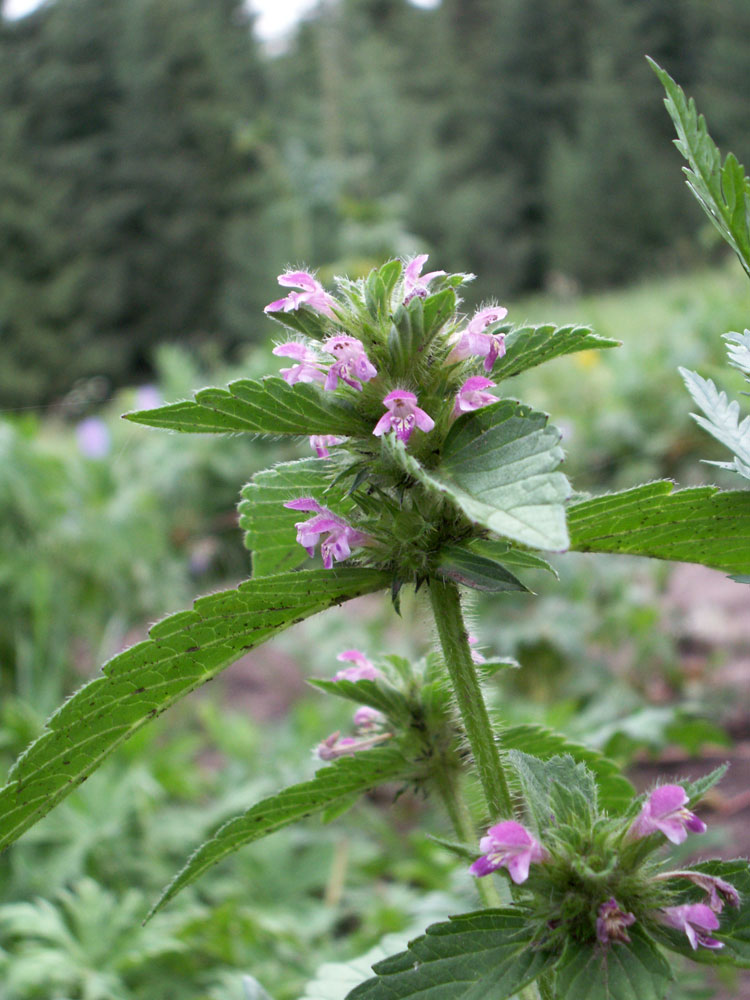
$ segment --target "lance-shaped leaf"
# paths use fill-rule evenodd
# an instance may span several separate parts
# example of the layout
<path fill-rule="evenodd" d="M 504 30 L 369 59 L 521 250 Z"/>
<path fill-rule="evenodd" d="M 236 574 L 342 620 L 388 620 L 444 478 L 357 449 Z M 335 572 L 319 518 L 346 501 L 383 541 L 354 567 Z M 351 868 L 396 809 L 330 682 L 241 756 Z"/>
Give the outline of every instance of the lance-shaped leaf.
<path fill-rule="evenodd" d="M 568 522 L 571 538 L 571 549 L 584 552 L 605 552 L 647 556 L 663 559 L 697 563 L 731 573 L 739 574 L 750 572 L 750 491 L 720 491 L 714 487 L 691 488 L 675 491 L 671 481 L 658 481 L 620 492 L 572 503 L 568 509 Z"/>
<path fill-rule="evenodd" d="M 739 402 L 730 401 L 726 393 L 718 390 L 711 379 L 705 379 L 696 373 L 684 368 L 679 369 L 690 395 L 706 416 L 691 415 L 701 427 L 731 450 L 735 456 L 734 462 L 718 462 L 712 463 L 735 471 L 750 480 L 750 415 L 741 420 Z"/>
<path fill-rule="evenodd" d="M 559 755 L 568 755 L 578 762 L 584 763 L 593 773 L 597 783 L 599 803 L 604 810 L 616 814 L 626 812 L 636 792 L 631 783 L 621 774 L 617 764 L 597 751 L 571 740 L 564 736 L 538 724 L 522 724 L 505 728 L 501 733 L 500 742 L 502 750 L 518 750 L 544 761 Z"/>
<path fill-rule="evenodd" d="M 347 807 L 353 798 L 385 782 L 408 780 L 416 770 L 395 747 L 383 747 L 360 752 L 355 756 L 343 758 L 319 770 L 313 779 L 290 787 L 257 803 L 241 815 L 230 820 L 221 827 L 212 838 L 199 847 L 153 907 L 150 916 L 158 911 L 183 889 L 198 879 L 207 869 L 246 845 L 310 815 L 333 809 L 337 806 Z"/>
<path fill-rule="evenodd" d="M 566 476 L 555 470 L 563 458 L 558 430 L 547 423 L 547 416 L 512 400 L 503 400 L 458 418 L 445 441 L 440 463 L 436 469 L 426 470 L 391 433 L 384 440 L 384 445 L 404 470 L 431 490 L 442 494 L 472 521 L 500 535 L 532 548 L 563 551 L 568 546 L 564 502 L 571 492 Z"/>
<path fill-rule="evenodd" d="M 245 653 L 296 622 L 343 601 L 388 586 L 389 579 L 378 571 L 345 567 L 334 571 L 319 570 L 287 574 L 247 581 L 237 589 L 199 598 L 191 610 L 170 616 L 151 628 L 150 638 L 116 656 L 103 667 L 103 674 L 82 687 L 50 719 L 43 733 L 14 764 L 7 784 L 0 792 L 0 848 L 5 848 L 86 779 L 119 744 L 186 694 L 206 682 Z"/>
<path fill-rule="evenodd" d="M 292 435 L 309 435 L 369 433 L 370 429 L 348 403 L 312 384 L 306 383 L 289 384 L 281 378 L 272 376 L 257 380 L 243 379 L 230 383 L 227 389 L 207 388 L 196 392 L 194 401 L 183 401 L 148 410 L 128 413 L 123 416 L 128 420 L 154 427 L 192 433 L 250 432 L 255 434 Z"/>
<path fill-rule="evenodd" d="M 343 485 L 331 488 L 336 471 L 328 460 L 311 458 L 295 462 L 285 463 L 259 473 L 242 490 L 243 500 L 239 503 L 240 526 L 245 529 L 245 545 L 253 553 L 253 576 L 262 576 L 295 568 L 310 558 L 305 549 L 296 542 L 295 523 L 310 516 L 284 507 L 286 501 L 304 496 L 312 497 L 323 506 L 334 505 L 336 512 L 344 516 L 354 503 L 345 499 L 346 489 Z"/>
<path fill-rule="evenodd" d="M 683 91 L 667 73 L 653 61 L 648 59 L 668 94 L 665 103 L 678 135 L 675 145 L 689 165 L 683 168 L 689 187 L 719 232 L 737 254 L 744 269 L 750 275 L 750 184 L 736 158 L 730 152 L 722 164 L 721 153 L 709 135 L 703 114 L 699 116 L 693 99 L 686 99 Z"/>
<path fill-rule="evenodd" d="M 689 866 L 688 870 L 709 875 L 720 879 L 734 887 L 739 894 L 739 908 L 726 903 L 719 917 L 720 927 L 710 935 L 723 942 L 724 949 L 691 948 L 686 936 L 680 932 L 667 927 L 659 926 L 655 929 L 656 936 L 665 946 L 698 962 L 711 965 L 724 964 L 750 968 L 750 866 L 747 860 L 738 859 L 727 861 L 714 860 Z M 675 897 L 674 905 L 689 903 L 706 902 L 705 892 L 685 878 L 669 880 L 669 888 L 680 894 Z"/>
<path fill-rule="evenodd" d="M 532 932 L 524 915 L 512 909 L 492 909 L 461 915 L 428 927 L 426 933 L 409 944 L 408 950 L 373 966 L 376 976 L 348 993 L 348 1000 L 434 1000 L 507 1000 L 555 963 L 556 955 L 533 946 Z"/>
<path fill-rule="evenodd" d="M 672 974 L 669 964 L 649 940 L 635 928 L 630 928 L 630 944 L 619 942 L 604 949 L 596 942 L 584 943 L 570 942 L 556 971 L 554 996 L 560 1000 L 665 1000 Z"/>
<path fill-rule="evenodd" d="M 579 326 L 556 327 L 550 324 L 545 325 L 523 327 L 512 330 L 505 335 L 505 355 L 496 361 L 492 370 L 492 377 L 497 381 L 516 375 L 526 370 L 563 355 L 589 350 L 612 348 L 620 345 L 620 341 L 595 335 L 591 329 Z"/>
<path fill-rule="evenodd" d="M 529 592 L 527 587 L 512 573 L 499 562 L 473 551 L 469 547 L 459 546 L 451 546 L 442 550 L 438 564 L 440 573 L 456 582 L 477 590 L 496 593 L 508 591 L 516 591 Z"/>

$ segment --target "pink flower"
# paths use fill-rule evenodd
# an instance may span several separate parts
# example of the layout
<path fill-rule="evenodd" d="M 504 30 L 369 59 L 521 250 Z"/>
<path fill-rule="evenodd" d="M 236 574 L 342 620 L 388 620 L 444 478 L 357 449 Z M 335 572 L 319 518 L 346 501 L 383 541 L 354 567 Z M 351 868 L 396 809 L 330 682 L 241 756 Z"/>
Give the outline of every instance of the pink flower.
<path fill-rule="evenodd" d="M 740 908 L 740 895 L 734 886 L 719 877 L 695 870 L 687 869 L 688 870 L 670 871 L 664 872 L 654 876 L 654 881 L 667 881 L 674 878 L 686 878 L 702 889 L 707 895 L 707 904 L 715 913 L 721 913 L 726 903 L 735 908 Z"/>
<path fill-rule="evenodd" d="M 280 374 L 290 385 L 299 382 L 325 382 L 326 372 L 320 367 L 321 361 L 313 351 L 300 342 L 293 341 L 276 346 L 272 352 L 275 356 L 290 357 L 299 362 L 291 368 L 281 369 Z"/>
<path fill-rule="evenodd" d="M 391 430 L 395 431 L 397 438 L 407 443 L 416 425 L 422 432 L 428 432 L 434 428 L 434 422 L 425 411 L 416 406 L 417 396 L 410 392 L 403 390 L 394 390 L 385 397 L 383 401 L 388 411 L 380 418 L 373 431 L 374 436 L 381 436 Z"/>
<path fill-rule="evenodd" d="M 454 346 L 448 358 L 448 362 L 456 362 L 474 356 L 481 356 L 485 358 L 484 365 L 485 371 L 491 371 L 496 360 L 505 354 L 504 334 L 488 334 L 483 332 L 487 327 L 501 321 L 507 314 L 507 309 L 493 306 L 477 311 L 464 331 L 455 333 L 450 340 Z"/>
<path fill-rule="evenodd" d="M 385 722 L 385 716 L 377 710 L 368 706 L 360 706 L 354 713 L 353 720 L 354 726 L 361 731 L 369 731 L 377 728 Z"/>
<path fill-rule="evenodd" d="M 405 305 L 415 297 L 425 298 L 428 293 L 428 287 L 431 281 L 440 276 L 444 276 L 446 272 L 441 270 L 430 272 L 424 275 L 421 274 L 422 269 L 428 258 L 427 254 L 415 256 L 406 266 L 404 272 L 404 301 Z"/>
<path fill-rule="evenodd" d="M 313 435 L 308 439 L 312 448 L 316 453 L 317 457 L 322 458 L 330 458 L 329 448 L 343 443 L 345 439 L 332 435 Z"/>
<path fill-rule="evenodd" d="M 352 648 L 337 655 L 337 661 L 342 662 L 349 662 L 355 665 L 338 671 L 333 677 L 333 681 L 344 680 L 374 680 L 384 676 L 361 651 Z"/>
<path fill-rule="evenodd" d="M 723 943 L 710 937 L 708 932 L 717 930 L 720 925 L 717 916 L 707 905 L 698 903 L 665 908 L 657 913 L 657 918 L 665 925 L 684 932 L 687 936 L 693 950 L 697 949 L 699 945 L 708 948 L 719 949 L 724 947 Z"/>
<path fill-rule="evenodd" d="M 600 943 L 606 945 L 612 941 L 631 942 L 626 929 L 636 921 L 634 914 L 621 910 L 616 900 L 612 896 L 609 900 L 599 906 L 596 924 L 596 934 Z"/>
<path fill-rule="evenodd" d="M 626 840 L 633 841 L 660 830 L 673 844 L 681 844 L 686 840 L 688 832 L 701 833 L 706 831 L 706 825 L 693 813 L 685 807 L 689 797 L 681 785 L 666 785 L 658 787 L 652 791 L 626 835 Z"/>
<path fill-rule="evenodd" d="M 514 883 L 521 884 L 528 878 L 530 863 L 544 860 L 547 852 L 536 839 L 520 824 L 514 821 L 505 821 L 489 828 L 487 835 L 480 840 L 479 848 L 484 854 L 470 866 L 470 872 L 478 877 L 482 877 L 501 867 L 506 867 Z"/>
<path fill-rule="evenodd" d="M 497 398 L 485 390 L 495 386 L 493 381 L 483 376 L 472 376 L 465 381 L 457 393 L 452 416 L 457 417 L 464 413 L 472 411 L 497 402 Z"/>
<path fill-rule="evenodd" d="M 350 526 L 342 519 L 321 506 L 311 498 L 302 498 L 284 503 L 288 509 L 317 512 L 317 516 L 303 522 L 296 522 L 297 534 L 296 541 L 306 549 L 310 557 L 314 556 L 316 547 L 319 543 L 325 569 L 331 569 L 334 561 L 341 561 L 351 556 L 351 547 L 361 545 L 367 540 L 367 536 Z"/>
<path fill-rule="evenodd" d="M 301 306 L 306 306 L 329 317 L 333 318 L 333 313 L 331 307 L 334 303 L 333 298 L 325 292 L 322 285 L 310 274 L 305 271 L 286 272 L 276 278 L 281 286 L 301 289 L 301 291 L 293 291 L 283 298 L 272 302 L 265 307 L 264 312 L 289 312 L 297 310 Z"/>
<path fill-rule="evenodd" d="M 357 339 L 343 334 L 332 337 L 325 341 L 323 348 L 337 359 L 328 371 L 324 388 L 328 390 L 336 389 L 339 378 L 351 387 L 361 391 L 362 387 L 361 383 L 368 381 L 377 375 L 377 371 L 367 357 L 362 343 Z"/>
<path fill-rule="evenodd" d="M 321 761 L 331 761 L 343 756 L 348 756 L 360 751 L 370 748 L 391 737 L 391 733 L 380 733 L 364 738 L 340 737 L 339 732 L 335 732 L 320 743 L 316 749 L 315 754 Z"/>
<path fill-rule="evenodd" d="M 470 651 L 472 661 L 478 665 L 486 662 L 486 658 L 482 653 L 477 650 L 472 648 Z M 469 645 L 473 647 L 478 644 L 479 641 L 477 637 L 470 635 L 467 636 Z"/>

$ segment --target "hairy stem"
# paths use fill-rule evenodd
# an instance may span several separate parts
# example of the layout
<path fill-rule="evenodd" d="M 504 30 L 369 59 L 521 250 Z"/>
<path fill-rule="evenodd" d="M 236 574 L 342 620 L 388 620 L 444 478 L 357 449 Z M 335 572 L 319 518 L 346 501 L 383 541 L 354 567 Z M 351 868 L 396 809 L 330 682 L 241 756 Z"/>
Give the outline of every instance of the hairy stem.
<path fill-rule="evenodd" d="M 459 772 L 440 766 L 434 775 L 436 785 L 459 841 L 466 843 L 473 843 L 477 836 L 475 826 L 468 807 L 459 787 L 460 777 Z M 476 878 L 477 889 L 485 905 L 489 907 L 498 907 L 508 903 L 510 898 L 504 899 L 494 882 L 488 878 Z"/>
<path fill-rule="evenodd" d="M 467 737 L 472 751 L 489 810 L 493 820 L 512 816 L 512 806 L 508 785 L 472 659 L 457 586 L 451 582 L 432 578 L 430 582 L 431 602 L 440 641 Z"/>

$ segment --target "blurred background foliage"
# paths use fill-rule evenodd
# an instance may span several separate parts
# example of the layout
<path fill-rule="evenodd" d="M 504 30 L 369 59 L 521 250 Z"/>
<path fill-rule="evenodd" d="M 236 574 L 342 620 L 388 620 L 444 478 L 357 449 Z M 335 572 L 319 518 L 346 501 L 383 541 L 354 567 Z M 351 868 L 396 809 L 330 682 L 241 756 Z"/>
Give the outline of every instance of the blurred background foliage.
<path fill-rule="evenodd" d="M 266 336 L 258 319 L 276 274 L 286 263 L 313 263 L 323 273 L 361 271 L 393 254 L 431 249 L 444 265 L 477 273 L 470 301 L 556 286 L 588 289 L 627 282 L 657 269 L 668 272 L 698 259 L 696 236 L 703 222 L 677 179 L 678 161 L 658 85 L 642 57 L 648 52 L 700 100 L 718 143 L 750 155 L 743 100 L 750 86 L 750 7 L 742 0 L 446 0 L 427 10 L 403 0 L 328 0 L 312 11 L 278 52 L 257 41 L 251 16 L 237 0 L 50 0 L 24 19 L 0 21 L 0 395 L 7 406 L 52 401 L 81 376 L 105 375 L 117 386 L 153 375 L 154 346 L 166 339 L 220 358 Z"/>
<path fill-rule="evenodd" d="M 748 325 L 750 289 L 684 190 L 659 87 L 642 58 L 648 51 L 697 97 L 718 142 L 749 159 L 746 101 L 750 88 L 750 7 L 736 0 L 447 0 L 428 10 L 401 0 L 327 0 L 278 48 L 260 44 L 243 4 L 227 0 L 51 0 L 22 20 L 0 22 L 0 765 L 9 766 L 60 700 L 122 647 L 143 638 L 149 623 L 201 593 L 233 585 L 251 569 L 235 516 L 239 488 L 261 467 L 310 453 L 307 444 L 161 434 L 119 420 L 122 411 L 184 398 L 197 387 L 278 370 L 261 307 L 276 296 L 275 276 L 289 263 L 358 274 L 391 255 L 430 251 L 432 266 L 476 272 L 467 307 L 498 295 L 515 323 L 580 322 L 624 343 L 618 350 L 574 355 L 515 379 L 506 390 L 549 412 L 563 431 L 567 470 L 577 489 L 603 491 L 658 477 L 737 484 L 700 460 L 725 457 L 720 446 L 696 427 L 676 366 L 695 368 L 737 396 L 743 383 L 725 364 L 721 333 Z M 351 726 L 347 708 L 305 687 L 305 677 L 330 677 L 343 647 L 421 656 L 432 640 L 420 602 L 405 595 L 402 619 L 380 598 L 330 612 L 281 636 L 130 741 L 103 769 L 0 859 L 0 1000 L 264 1000 L 246 976 L 256 976 L 277 1000 L 296 1000 L 321 961 L 349 961 L 389 935 L 412 935 L 430 921 L 475 904 L 470 878 L 423 830 L 447 831 L 436 805 L 395 788 L 356 807 L 342 824 L 308 823 L 241 852 L 186 892 L 144 931 L 139 923 L 159 891 L 205 834 L 264 795 L 313 772 L 311 750 L 325 735 Z M 475 630 L 486 655 L 515 656 L 522 667 L 487 682 L 492 708 L 512 723 L 533 718 L 601 748 L 622 763 L 710 752 L 750 732 L 746 672 L 750 639 L 739 615 L 706 597 L 718 574 L 699 578 L 698 609 L 675 601 L 673 568 L 629 559 L 556 559 L 560 577 L 530 580 L 537 594 L 475 602 Z M 685 973 L 673 1000 L 718 996 L 699 974 Z M 330 966 L 309 991 L 310 1000 L 335 1000 L 340 967 Z"/>

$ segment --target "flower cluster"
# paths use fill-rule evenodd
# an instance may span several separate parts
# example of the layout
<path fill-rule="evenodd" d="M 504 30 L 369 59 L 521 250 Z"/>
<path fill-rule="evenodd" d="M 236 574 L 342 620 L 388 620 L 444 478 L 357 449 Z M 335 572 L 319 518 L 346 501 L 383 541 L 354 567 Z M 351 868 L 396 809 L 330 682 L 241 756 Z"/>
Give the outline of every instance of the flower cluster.
<path fill-rule="evenodd" d="M 369 540 L 365 534 L 353 528 L 344 520 L 323 507 L 310 497 L 303 497 L 284 503 L 285 508 L 306 512 L 313 512 L 317 515 L 306 521 L 296 522 L 297 542 L 305 548 L 311 557 L 315 555 L 316 548 L 319 543 L 325 569 L 331 569 L 334 561 L 341 561 L 350 557 L 352 547 L 361 546 Z"/>
<path fill-rule="evenodd" d="M 440 320 L 436 328 L 421 334 L 422 341 L 409 343 L 407 361 L 395 367 L 388 342 L 400 328 L 378 327 L 379 317 L 371 312 L 368 321 L 363 320 L 364 296 L 352 299 L 351 285 L 343 288 L 348 301 L 341 302 L 328 293 L 315 275 L 303 270 L 289 270 L 278 277 L 279 285 L 289 290 L 285 296 L 268 304 L 264 311 L 296 329 L 295 338 L 277 344 L 272 353 L 293 363 L 279 370 L 287 384 L 310 383 L 324 391 L 348 394 L 352 405 L 372 422 L 369 440 L 392 435 L 406 446 L 416 437 L 444 431 L 461 416 L 496 402 L 495 383 L 489 376 L 497 360 L 505 354 L 504 334 L 494 330 L 507 316 L 507 309 L 494 305 L 481 308 L 463 322 L 455 316 Z M 319 543 L 326 567 L 348 557 L 353 547 L 363 544 L 365 535 L 306 496 L 286 504 L 293 509 L 311 512 L 319 516 L 297 524 L 298 540 L 312 554 Z M 429 256 L 421 253 L 401 266 L 400 279 L 392 288 L 387 308 L 395 314 L 410 315 L 437 289 L 455 287 L 473 275 L 448 275 L 443 269 L 422 273 Z M 310 444 L 317 458 L 330 459 L 332 447 L 347 446 L 348 440 L 329 433 L 311 436 Z M 377 418 L 374 403 L 379 400 L 385 410 Z M 418 377 L 417 366 L 428 373 L 425 379 Z"/>
<path fill-rule="evenodd" d="M 726 904 L 737 908 L 741 902 L 734 886 L 720 878 L 701 871 L 678 870 L 648 876 L 651 884 L 678 879 L 687 879 L 706 893 L 706 902 L 657 907 L 641 915 L 652 922 L 677 930 L 686 935 L 691 948 L 721 949 L 724 944 L 711 935 L 721 927 L 718 916 Z M 481 854 L 469 869 L 476 877 L 483 877 L 502 868 L 506 869 L 512 881 L 519 886 L 529 879 L 531 864 L 545 864 L 553 855 L 530 831 L 516 821 L 507 820 L 491 827 L 479 843 Z M 674 844 L 683 843 L 689 832 L 702 834 L 706 829 L 705 824 L 685 806 L 689 796 L 680 785 L 663 785 L 651 792 L 635 820 L 625 832 L 624 843 L 632 843 L 659 831 Z M 597 905 L 594 931 L 596 939 L 602 946 L 631 941 L 627 930 L 638 921 L 636 915 L 623 907 L 616 897 L 611 894 Z"/>
<path fill-rule="evenodd" d="M 383 731 L 387 720 L 383 714 L 370 706 L 362 705 L 356 709 L 352 721 L 357 735 L 353 737 L 343 737 L 336 731 L 316 746 L 315 755 L 322 761 L 331 761 L 343 756 L 350 756 L 360 751 L 368 749 L 390 738 L 392 734 Z M 334 682 L 343 681 L 375 680 L 382 678 L 382 674 L 367 657 L 364 653 L 356 649 L 344 650 L 337 657 L 338 661 L 353 664 L 336 672 L 333 677 Z"/>

